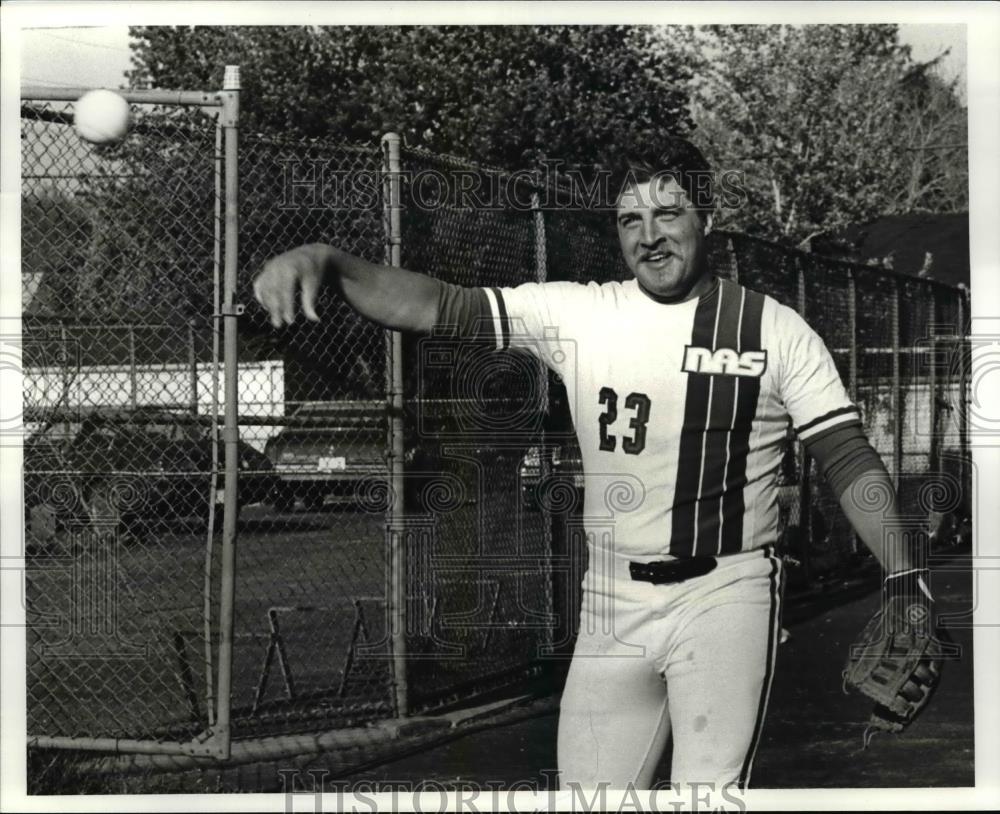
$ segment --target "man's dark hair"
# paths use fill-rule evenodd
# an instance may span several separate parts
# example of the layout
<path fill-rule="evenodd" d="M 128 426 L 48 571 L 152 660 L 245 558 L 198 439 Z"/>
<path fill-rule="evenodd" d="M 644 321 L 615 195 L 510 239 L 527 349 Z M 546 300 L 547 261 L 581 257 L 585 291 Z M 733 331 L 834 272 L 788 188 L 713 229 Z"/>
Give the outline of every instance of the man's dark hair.
<path fill-rule="evenodd" d="M 642 183 L 658 177 L 673 178 L 684 191 L 702 219 L 714 211 L 714 185 L 711 167 L 699 149 L 689 141 L 680 137 L 671 137 L 654 146 L 636 147 L 626 150 L 604 165 L 611 171 L 609 189 L 616 202 L 629 184 Z"/>

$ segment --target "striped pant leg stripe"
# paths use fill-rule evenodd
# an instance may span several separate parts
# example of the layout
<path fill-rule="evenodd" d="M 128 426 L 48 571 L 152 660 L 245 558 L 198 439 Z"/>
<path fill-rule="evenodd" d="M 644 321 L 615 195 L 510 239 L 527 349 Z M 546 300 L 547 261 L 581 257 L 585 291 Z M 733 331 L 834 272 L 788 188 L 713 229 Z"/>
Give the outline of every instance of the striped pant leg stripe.
<path fill-rule="evenodd" d="M 781 610 L 781 561 L 775 554 L 773 545 L 764 546 L 764 554 L 771 562 L 771 571 L 769 575 L 770 610 L 767 649 L 767 662 L 753 731 L 747 753 L 744 760 L 738 781 L 738 789 L 745 790 L 748 784 L 753 762 L 761 736 L 774 673 L 777 651 L 780 640 Z"/>

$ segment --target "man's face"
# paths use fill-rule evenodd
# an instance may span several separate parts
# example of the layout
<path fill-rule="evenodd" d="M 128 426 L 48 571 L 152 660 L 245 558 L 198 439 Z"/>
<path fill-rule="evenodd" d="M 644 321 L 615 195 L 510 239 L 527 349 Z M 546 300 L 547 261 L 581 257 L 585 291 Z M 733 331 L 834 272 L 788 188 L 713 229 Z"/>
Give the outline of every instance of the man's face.
<path fill-rule="evenodd" d="M 711 215 L 702 221 L 686 194 L 673 178 L 662 177 L 627 186 L 617 204 L 617 226 L 620 243 L 627 265 L 646 291 L 656 296 L 683 299 L 699 296 L 707 290 L 711 282 L 705 255 L 705 237 L 711 226 Z"/>

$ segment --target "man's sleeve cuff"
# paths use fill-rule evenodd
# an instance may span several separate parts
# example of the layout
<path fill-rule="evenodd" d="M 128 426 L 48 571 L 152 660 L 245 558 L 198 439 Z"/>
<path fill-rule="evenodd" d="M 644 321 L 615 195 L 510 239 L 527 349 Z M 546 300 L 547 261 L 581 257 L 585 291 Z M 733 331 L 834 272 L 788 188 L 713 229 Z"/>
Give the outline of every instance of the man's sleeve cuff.
<path fill-rule="evenodd" d="M 795 431 L 799 439 L 804 443 L 820 437 L 827 432 L 841 426 L 854 425 L 861 428 L 860 412 L 854 404 L 830 411 L 799 426 L 795 427 Z"/>
<path fill-rule="evenodd" d="M 805 442 L 806 450 L 818 463 L 832 490 L 838 499 L 857 478 L 866 472 L 880 469 L 884 471 L 884 465 L 878 453 L 873 449 L 864 432 L 859 420 L 848 422 L 842 421 L 817 432 Z"/>
<path fill-rule="evenodd" d="M 509 345 L 509 327 L 499 290 L 476 287 L 465 287 L 442 282 L 440 291 L 438 307 L 438 320 L 434 331 L 443 332 L 453 332 L 461 337 L 479 340 L 493 344 L 499 349 Z M 498 297 L 501 305 L 499 310 L 496 304 Z M 504 318 L 499 317 L 500 312 Z"/>

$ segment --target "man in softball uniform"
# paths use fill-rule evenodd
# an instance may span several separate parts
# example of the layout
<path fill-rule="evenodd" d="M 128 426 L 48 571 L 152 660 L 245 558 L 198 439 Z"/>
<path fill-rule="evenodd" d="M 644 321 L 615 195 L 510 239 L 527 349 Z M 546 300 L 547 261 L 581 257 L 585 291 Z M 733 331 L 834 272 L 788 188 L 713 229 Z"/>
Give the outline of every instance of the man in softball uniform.
<path fill-rule="evenodd" d="M 300 287 L 305 315 L 315 320 L 314 300 L 320 284 L 334 285 L 358 312 L 391 329 L 428 332 L 446 324 L 471 340 L 532 352 L 564 378 L 586 473 L 585 521 L 589 553 L 579 637 L 562 699 L 558 746 L 561 783 L 648 787 L 670 735 L 673 740 L 672 783 L 747 784 L 764 717 L 780 630 L 781 562 L 774 552 L 778 517 L 776 481 L 788 418 L 822 469 L 859 535 L 891 574 L 912 572 L 911 556 L 900 541 L 883 544 L 882 521 L 895 516 L 892 487 L 884 466 L 863 435 L 858 409 L 850 402 L 822 339 L 793 311 L 765 295 L 714 277 L 708 269 L 704 240 L 712 225 L 704 158 L 687 142 L 675 141 L 653 161 L 624 164 L 615 215 L 621 247 L 634 279 L 600 285 L 557 282 L 496 289 L 458 287 L 401 269 L 374 265 L 327 246 L 308 245 L 269 261 L 255 282 L 256 297 L 269 310 L 275 327 L 294 321 L 296 290 Z M 862 483 L 886 497 L 881 506 L 866 506 L 856 496 Z M 622 484 L 632 491 L 630 500 L 619 499 Z"/>

